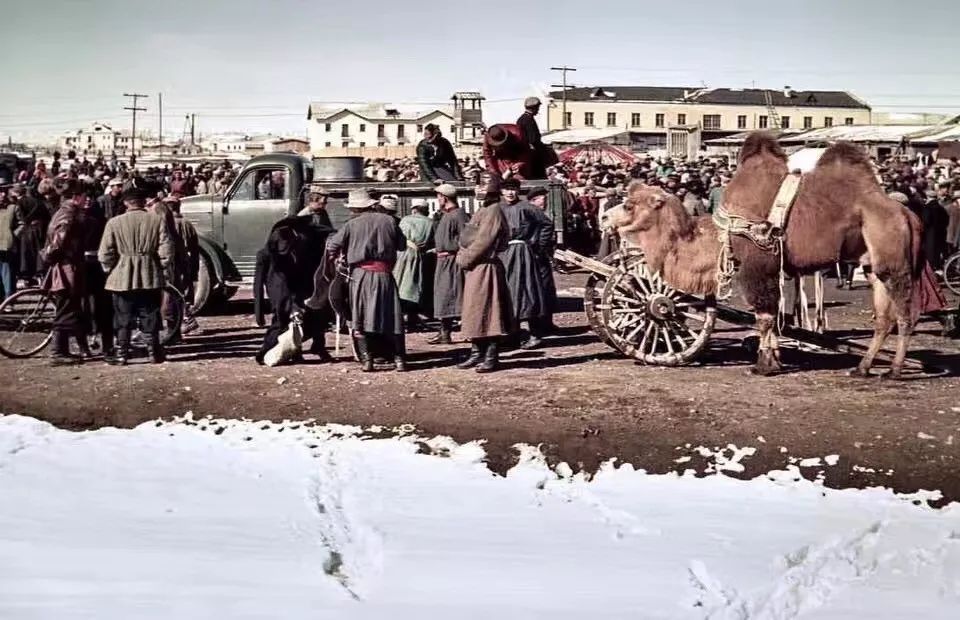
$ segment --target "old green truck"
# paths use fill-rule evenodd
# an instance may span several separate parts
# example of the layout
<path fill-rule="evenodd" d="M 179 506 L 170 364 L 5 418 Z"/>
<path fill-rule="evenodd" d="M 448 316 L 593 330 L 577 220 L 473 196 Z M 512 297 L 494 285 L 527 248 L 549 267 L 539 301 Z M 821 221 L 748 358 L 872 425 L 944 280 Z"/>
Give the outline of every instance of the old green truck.
<path fill-rule="evenodd" d="M 436 203 L 434 186 L 428 183 L 371 183 L 362 181 L 362 157 L 307 158 L 293 153 L 273 153 L 255 157 L 247 162 L 228 189 L 223 194 L 190 196 L 182 200 L 181 211 L 194 225 L 199 233 L 202 258 L 193 307 L 197 310 L 227 301 L 246 282 L 251 282 L 254 274 L 256 254 L 263 246 L 271 228 L 278 220 L 297 213 L 303 208 L 310 185 L 319 183 L 330 195 L 327 208 L 334 226 L 339 227 L 350 216 L 344 205 L 349 191 L 360 188 L 369 189 L 377 195 L 394 194 L 398 197 L 400 215 L 408 214 L 413 200 L 422 199 L 432 206 Z M 563 218 L 563 186 L 550 186 L 549 208 L 561 234 Z M 468 212 L 473 212 L 475 199 L 474 187 L 461 183 L 459 191 L 461 205 Z M 526 183 L 528 188 L 546 181 Z"/>

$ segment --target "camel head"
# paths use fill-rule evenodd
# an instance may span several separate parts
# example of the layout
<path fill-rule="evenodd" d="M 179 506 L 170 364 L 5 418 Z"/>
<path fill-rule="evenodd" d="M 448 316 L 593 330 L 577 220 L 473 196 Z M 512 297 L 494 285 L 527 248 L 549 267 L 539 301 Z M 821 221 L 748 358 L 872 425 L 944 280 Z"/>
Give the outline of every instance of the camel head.
<path fill-rule="evenodd" d="M 604 213 L 602 225 L 609 230 L 615 230 L 627 240 L 649 231 L 653 232 L 660 236 L 687 236 L 691 233 L 694 223 L 677 197 L 659 188 L 647 185 L 635 180 L 628 188 L 626 200 L 620 205 Z"/>

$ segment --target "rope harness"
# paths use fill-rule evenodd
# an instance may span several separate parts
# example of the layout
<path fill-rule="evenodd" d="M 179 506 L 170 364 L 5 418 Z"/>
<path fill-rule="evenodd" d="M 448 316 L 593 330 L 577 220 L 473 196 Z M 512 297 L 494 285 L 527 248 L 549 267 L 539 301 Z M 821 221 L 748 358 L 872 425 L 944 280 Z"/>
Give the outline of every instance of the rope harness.
<path fill-rule="evenodd" d="M 747 238 L 763 251 L 775 253 L 779 258 L 779 273 L 780 305 L 778 315 L 778 324 L 782 319 L 785 309 L 784 293 L 785 279 L 785 256 L 784 247 L 785 233 L 788 217 L 800 188 L 802 176 L 798 174 L 788 174 L 782 181 L 767 219 L 763 221 L 755 221 L 730 213 L 722 203 L 713 214 L 713 220 L 718 228 L 718 239 L 720 243 L 716 276 L 717 288 L 716 297 L 721 300 L 729 299 L 732 295 L 732 283 L 740 264 L 733 251 L 732 244 L 732 236 L 738 236 Z"/>

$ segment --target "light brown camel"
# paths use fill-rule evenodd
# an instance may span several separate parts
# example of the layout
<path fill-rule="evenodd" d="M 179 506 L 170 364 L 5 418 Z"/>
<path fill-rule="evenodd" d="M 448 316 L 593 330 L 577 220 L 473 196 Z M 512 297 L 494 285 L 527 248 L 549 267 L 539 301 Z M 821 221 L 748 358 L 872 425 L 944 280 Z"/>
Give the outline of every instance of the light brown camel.
<path fill-rule="evenodd" d="M 895 324 L 898 329 L 897 349 L 888 375 L 899 378 L 916 317 L 910 298 L 921 272 L 919 220 L 881 190 L 866 154 L 851 144 L 839 143 L 826 150 L 814 170 L 805 174 L 787 223 L 784 245 L 784 267 L 788 276 L 804 275 L 832 267 L 838 260 L 858 261 L 869 266 L 875 314 L 874 336 L 866 354 L 852 374 L 867 376 L 875 357 Z M 717 225 L 709 217 L 691 218 L 678 199 L 663 190 L 634 181 L 623 204 L 605 213 L 605 224 L 618 230 L 624 240 L 641 247 L 652 270 L 660 272 L 667 283 L 682 291 L 699 295 L 715 294 L 719 246 Z M 747 303 L 755 310 L 760 349 L 754 372 L 765 375 L 781 369 L 776 323 L 780 294 L 779 284 L 780 256 L 761 249 L 745 237 L 733 236 L 732 252 L 740 264 L 737 277 Z M 741 151 L 737 172 L 725 190 L 724 206 L 730 214 L 761 222 L 767 219 L 780 185 L 788 173 L 786 156 L 772 135 L 759 131 L 748 136 Z"/>

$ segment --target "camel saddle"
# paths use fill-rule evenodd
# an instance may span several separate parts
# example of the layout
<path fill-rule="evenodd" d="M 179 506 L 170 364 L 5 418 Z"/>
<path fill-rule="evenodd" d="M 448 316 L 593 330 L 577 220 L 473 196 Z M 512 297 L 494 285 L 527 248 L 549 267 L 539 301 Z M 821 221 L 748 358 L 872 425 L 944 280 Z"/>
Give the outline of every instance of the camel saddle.
<path fill-rule="evenodd" d="M 774 202 L 766 220 L 762 221 L 751 220 L 732 214 L 721 204 L 712 216 L 715 223 L 721 231 L 727 235 L 736 235 L 745 237 L 749 239 L 762 249 L 770 251 L 779 251 L 779 242 L 783 239 L 790 211 L 796 199 L 801 184 L 802 174 L 786 174 L 775 197 Z"/>

